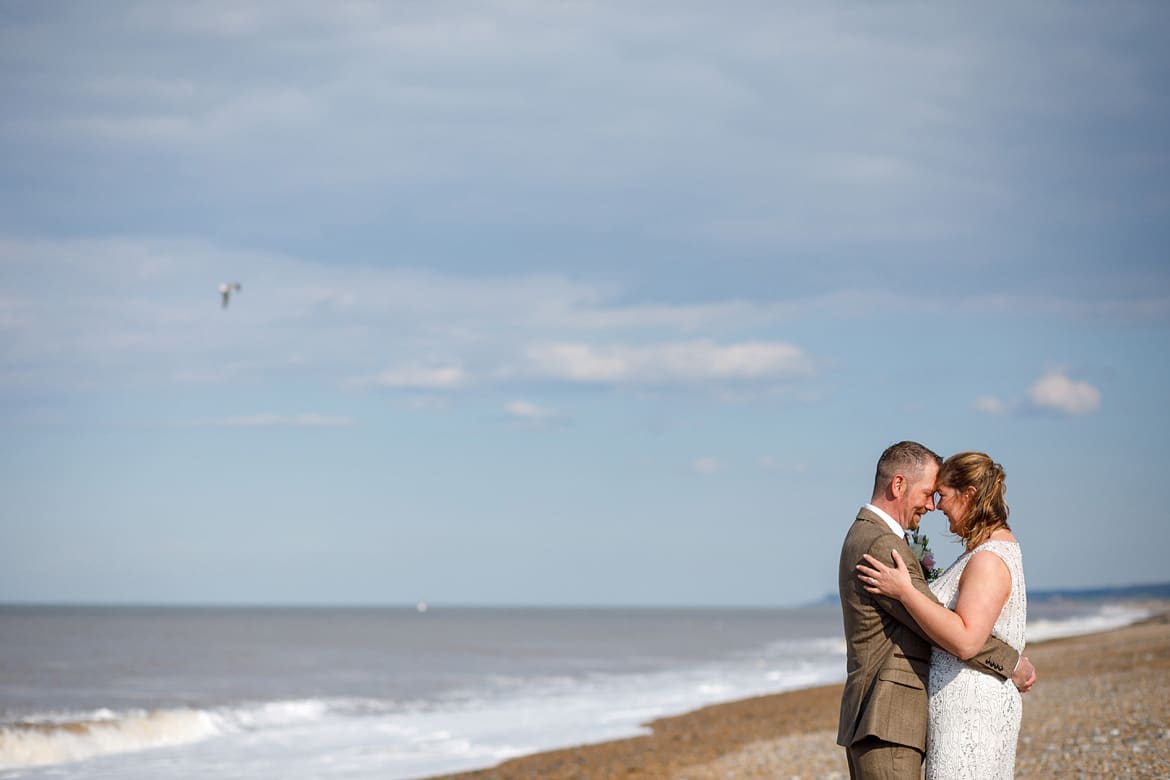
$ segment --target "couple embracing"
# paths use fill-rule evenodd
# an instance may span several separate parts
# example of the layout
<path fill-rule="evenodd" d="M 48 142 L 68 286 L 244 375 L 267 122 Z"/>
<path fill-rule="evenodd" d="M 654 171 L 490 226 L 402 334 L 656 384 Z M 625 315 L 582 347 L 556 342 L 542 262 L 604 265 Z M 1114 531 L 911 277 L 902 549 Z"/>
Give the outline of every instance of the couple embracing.
<path fill-rule="evenodd" d="M 944 460 L 917 442 L 901 442 L 888 448 L 879 459 L 872 498 L 859 512 L 843 543 L 839 568 L 839 589 L 847 646 L 847 677 L 842 698 L 838 743 L 846 748 L 851 778 L 921 778 L 924 758 L 928 780 L 963 778 L 1012 778 L 1022 708 L 1020 695 L 1035 683 L 1035 669 L 1023 655 L 1026 612 L 1025 588 L 1019 546 L 1008 525 L 1003 469 L 984 453 L 964 452 Z M 964 541 L 967 551 L 930 586 L 908 542 L 923 514 L 935 508 L 936 498 L 954 533 Z"/>

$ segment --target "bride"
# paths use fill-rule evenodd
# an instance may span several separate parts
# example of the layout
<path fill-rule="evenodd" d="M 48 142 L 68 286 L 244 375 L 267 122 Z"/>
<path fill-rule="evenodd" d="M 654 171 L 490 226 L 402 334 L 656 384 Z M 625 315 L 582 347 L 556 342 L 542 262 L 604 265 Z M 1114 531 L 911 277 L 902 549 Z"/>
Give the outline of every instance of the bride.
<path fill-rule="evenodd" d="M 1026 597 L 1020 546 L 1008 526 L 1003 468 L 984 453 L 966 452 L 950 456 L 940 468 L 937 484 L 938 506 L 948 518 L 950 531 L 963 539 L 967 551 L 930 586 L 944 607 L 936 604 L 913 588 L 906 565 L 895 550 L 893 569 L 867 554 L 857 571 L 868 592 L 899 599 L 937 646 L 933 651 L 928 685 L 929 713 L 926 765 L 926 780 L 961 778 L 1012 778 L 1022 710 L 1021 695 L 1011 681 L 992 677 L 967 666 L 962 661 L 976 654 L 991 633 L 1022 653 L 1025 639 Z"/>

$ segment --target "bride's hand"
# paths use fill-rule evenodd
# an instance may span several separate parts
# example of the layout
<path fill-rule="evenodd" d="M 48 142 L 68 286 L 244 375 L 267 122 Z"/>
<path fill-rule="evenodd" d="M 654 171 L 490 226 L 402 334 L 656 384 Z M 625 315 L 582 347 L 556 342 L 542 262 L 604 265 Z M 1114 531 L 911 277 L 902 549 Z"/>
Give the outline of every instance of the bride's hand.
<path fill-rule="evenodd" d="M 908 569 L 898 552 L 892 551 L 894 567 L 888 567 L 869 554 L 862 556 L 868 565 L 860 564 L 857 567 L 859 579 L 864 583 L 866 592 L 876 595 L 883 595 L 901 600 L 908 590 L 913 588 Z"/>

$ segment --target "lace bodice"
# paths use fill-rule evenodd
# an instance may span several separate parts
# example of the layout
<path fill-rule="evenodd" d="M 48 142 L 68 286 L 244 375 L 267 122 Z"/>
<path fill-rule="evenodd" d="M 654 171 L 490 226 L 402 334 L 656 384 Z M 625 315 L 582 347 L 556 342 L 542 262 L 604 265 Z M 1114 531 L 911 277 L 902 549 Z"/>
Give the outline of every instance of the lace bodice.
<path fill-rule="evenodd" d="M 944 606 L 954 610 L 957 601 L 961 576 L 972 556 L 979 551 L 990 551 L 1002 559 L 1010 572 L 1012 583 L 1011 592 L 991 632 L 1020 653 L 1025 645 L 1026 613 L 1026 594 L 1021 551 L 1018 543 L 991 539 L 959 557 L 930 587 Z"/>
<path fill-rule="evenodd" d="M 1009 779 L 1013 776 L 1017 740 L 1022 714 L 1020 694 L 1011 682 L 975 669 L 949 653 L 935 647 L 932 657 L 928 689 L 928 745 L 926 763 L 926 780 L 955 780 L 968 777 L 972 780 Z M 973 554 L 986 549 L 1004 560 L 1011 576 L 1012 590 L 993 627 L 993 634 L 1020 652 L 1025 647 L 1026 595 L 1020 547 L 1017 543 L 992 540 L 963 555 L 930 586 L 943 605 L 953 609 L 957 602 L 960 579 Z"/>

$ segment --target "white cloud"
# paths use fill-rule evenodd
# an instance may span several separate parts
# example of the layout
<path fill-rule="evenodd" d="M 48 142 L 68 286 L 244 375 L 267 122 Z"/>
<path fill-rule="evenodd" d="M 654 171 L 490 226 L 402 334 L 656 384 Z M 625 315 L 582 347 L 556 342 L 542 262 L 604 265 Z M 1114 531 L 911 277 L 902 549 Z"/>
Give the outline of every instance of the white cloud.
<path fill-rule="evenodd" d="M 680 304 L 627 302 L 628 292 L 611 283 L 598 283 L 549 274 L 461 275 L 392 267 L 317 264 L 274 253 L 247 252 L 196 241 L 142 238 L 24 241 L 0 239 L 0 327 L 6 335 L 0 354 L 49 386 L 69 386 L 79 372 L 105 383 L 220 384 L 296 375 L 361 389 L 447 391 L 485 384 L 517 384 L 537 379 L 599 384 L 679 384 L 813 378 L 814 362 L 798 345 L 776 340 L 734 341 L 737 332 L 763 332 L 798 315 L 812 303 L 720 301 Z M 228 309 L 220 309 L 217 285 L 225 279 L 240 279 L 244 290 Z M 708 338 L 677 341 L 696 332 Z"/>
<path fill-rule="evenodd" d="M 505 411 L 511 417 L 530 422 L 541 422 L 551 420 L 559 416 L 557 411 L 525 400 L 517 399 L 505 404 Z"/>
<path fill-rule="evenodd" d="M 1001 415 L 1009 412 L 1009 405 L 1003 400 L 994 396 L 981 396 L 974 402 L 974 408 L 978 411 L 991 415 Z"/>
<path fill-rule="evenodd" d="M 392 402 L 393 406 L 420 412 L 443 412 L 452 408 L 452 400 L 449 395 L 425 394 L 407 395 L 395 398 Z"/>
<path fill-rule="evenodd" d="M 1070 379 L 1064 370 L 1056 369 L 1047 372 L 1029 387 L 1025 396 L 1006 399 L 991 395 L 981 396 L 975 400 L 973 407 L 976 411 L 990 415 L 1025 414 L 1032 412 L 1053 413 L 1070 416 L 1081 416 L 1095 411 L 1100 407 L 1101 395 L 1100 390 L 1087 382 Z"/>
<path fill-rule="evenodd" d="M 814 374 L 812 363 L 800 348 L 787 342 L 745 342 L 723 346 L 706 340 L 641 346 L 622 345 L 597 347 L 584 343 L 560 343 L 535 346 L 528 349 L 529 368 L 535 375 L 573 382 L 612 384 L 657 384 L 809 377 Z"/>
<path fill-rule="evenodd" d="M 462 386 L 467 380 L 467 374 L 461 366 L 449 365 L 445 366 L 403 366 L 384 370 L 375 377 L 374 384 L 379 387 L 397 389 L 452 389 Z"/>
<path fill-rule="evenodd" d="M 824 398 L 818 383 L 825 359 L 776 336 L 790 323 L 827 312 L 862 318 L 872 311 L 896 309 L 905 303 L 898 293 L 854 289 L 828 290 L 813 295 L 754 300 L 712 298 L 684 303 L 641 300 L 613 281 L 602 283 L 557 274 L 517 273 L 492 276 L 446 273 L 390 266 L 314 263 L 273 252 L 244 251 L 195 240 L 131 237 L 100 239 L 23 240 L 0 238 L 0 376 L 0 384 L 52 390 L 76 389 L 79 375 L 94 387 L 236 384 L 298 378 L 354 388 L 447 393 L 485 386 L 521 387 L 536 380 L 623 387 L 701 387 L 723 402 L 750 401 L 782 391 L 787 398 Z M 1001 414 L 1039 408 L 1070 414 L 1086 414 L 1100 402 L 1094 388 L 1058 378 L 1042 380 L 1029 398 L 976 402 L 980 412 Z M 1025 302 L 1026 296 L 1000 300 L 975 296 L 946 303 L 973 312 Z M 240 279 L 245 289 L 228 310 L 220 309 L 217 285 L 225 279 Z M 1150 317 L 1169 307 L 1156 296 L 1150 299 Z"/>
<path fill-rule="evenodd" d="M 691 467 L 695 472 L 702 474 L 712 474 L 722 469 L 722 464 L 714 458 L 708 457 L 703 457 L 697 459 L 692 462 Z"/>
<path fill-rule="evenodd" d="M 351 427 L 356 421 L 353 417 L 325 415 L 316 413 L 282 414 L 265 413 L 261 414 L 202 419 L 179 423 L 184 426 L 199 427 L 227 427 L 250 428 L 281 427 L 306 427 L 310 428 L 327 427 Z"/>
<path fill-rule="evenodd" d="M 1028 399 L 1032 406 L 1037 409 L 1055 412 L 1071 416 L 1081 416 L 1097 410 L 1100 406 L 1101 394 L 1099 390 L 1087 382 L 1072 380 L 1063 371 L 1055 370 L 1047 373 L 1029 388 Z"/>

